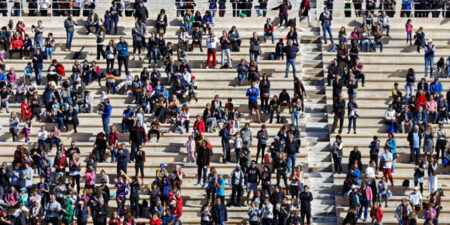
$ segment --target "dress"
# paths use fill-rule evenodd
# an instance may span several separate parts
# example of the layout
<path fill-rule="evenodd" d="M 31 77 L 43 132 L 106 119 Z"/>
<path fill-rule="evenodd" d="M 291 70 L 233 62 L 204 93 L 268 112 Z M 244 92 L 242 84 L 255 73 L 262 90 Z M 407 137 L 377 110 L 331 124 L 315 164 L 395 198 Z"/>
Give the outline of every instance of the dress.
<path fill-rule="evenodd" d="M 432 131 L 425 131 L 424 134 L 424 141 L 423 152 L 426 153 L 432 153 L 434 148 L 434 144 L 433 137 L 434 135 Z"/>

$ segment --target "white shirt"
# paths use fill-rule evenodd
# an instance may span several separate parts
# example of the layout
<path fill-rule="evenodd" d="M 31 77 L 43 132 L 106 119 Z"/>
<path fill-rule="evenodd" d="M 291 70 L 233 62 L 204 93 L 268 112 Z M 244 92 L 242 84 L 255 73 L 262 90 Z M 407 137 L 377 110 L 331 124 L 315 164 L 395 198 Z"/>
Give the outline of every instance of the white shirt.
<path fill-rule="evenodd" d="M 192 79 L 192 74 L 188 72 L 187 73 L 183 75 L 184 80 L 190 84 Z"/>
<path fill-rule="evenodd" d="M 389 121 L 394 120 L 395 120 L 396 116 L 396 114 L 395 110 L 390 111 L 388 110 L 390 109 L 386 110 L 385 115 L 385 120 Z"/>
<path fill-rule="evenodd" d="M 48 133 L 45 129 L 44 131 L 40 130 L 38 132 L 38 140 L 45 140 L 47 138 L 48 134 Z"/>
<path fill-rule="evenodd" d="M 339 150 L 343 149 L 343 142 L 339 143 L 338 144 L 335 140 L 332 146 L 335 146 L 336 144 L 336 148 L 334 148 L 333 153 L 336 154 L 337 154 L 337 150 Z"/>
<path fill-rule="evenodd" d="M 211 38 L 212 37 L 208 37 L 206 40 L 207 48 L 210 49 L 216 49 L 217 46 L 219 42 L 217 37 Z"/>
<path fill-rule="evenodd" d="M 412 203 L 414 205 L 419 205 L 420 203 L 421 198 L 422 200 L 422 196 L 420 192 L 414 193 L 414 192 L 409 195 L 409 199 Z"/>
<path fill-rule="evenodd" d="M 386 161 L 384 161 L 384 164 L 383 168 L 386 169 L 392 168 L 392 164 L 393 156 L 392 154 L 388 152 L 389 153 L 384 152 L 381 156 L 380 160 L 381 159 L 386 160 L 392 160 L 388 162 Z"/>
<path fill-rule="evenodd" d="M 365 174 L 369 177 L 375 177 L 375 168 L 371 167 L 367 167 L 365 171 Z M 374 179 L 370 178 L 366 180 L 368 181 L 367 182 L 370 184 L 372 184 L 373 180 Z"/>

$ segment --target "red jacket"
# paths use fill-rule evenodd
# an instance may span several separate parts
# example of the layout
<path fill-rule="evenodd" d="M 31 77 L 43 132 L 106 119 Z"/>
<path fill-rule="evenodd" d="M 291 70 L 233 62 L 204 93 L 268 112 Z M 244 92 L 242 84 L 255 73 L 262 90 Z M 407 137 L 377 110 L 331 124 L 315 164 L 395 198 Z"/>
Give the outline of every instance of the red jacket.
<path fill-rule="evenodd" d="M 23 41 L 19 39 L 13 39 L 11 42 L 11 49 L 15 50 L 21 48 L 23 45 Z"/>
<path fill-rule="evenodd" d="M 161 220 L 159 217 L 158 220 L 151 219 L 150 221 L 150 225 L 161 225 Z"/>
<path fill-rule="evenodd" d="M 374 207 L 372 207 L 370 213 L 371 218 L 376 218 L 376 222 L 379 223 L 382 221 L 383 217 L 383 213 L 381 209 L 381 207 L 377 207 L 376 211 Z"/>
<path fill-rule="evenodd" d="M 195 121 L 194 126 L 194 131 L 196 128 L 199 132 L 200 133 L 204 133 L 205 131 L 205 125 L 203 120 L 199 120 L 201 121 Z"/>
<path fill-rule="evenodd" d="M 58 64 L 55 69 L 58 74 L 63 77 L 65 76 L 65 72 L 64 67 L 62 64 Z"/>
<path fill-rule="evenodd" d="M 181 196 L 176 199 L 176 209 L 175 207 L 172 211 L 172 215 L 173 214 L 177 220 L 182 216 L 182 210 L 183 200 Z"/>
<path fill-rule="evenodd" d="M 274 31 L 274 27 L 273 23 L 267 24 L 267 22 L 264 26 L 264 32 L 267 33 L 273 33 Z"/>
<path fill-rule="evenodd" d="M 422 106 L 425 111 L 426 97 L 423 93 L 422 95 L 418 95 L 416 98 L 416 110 L 420 109 L 419 108 L 419 106 Z"/>

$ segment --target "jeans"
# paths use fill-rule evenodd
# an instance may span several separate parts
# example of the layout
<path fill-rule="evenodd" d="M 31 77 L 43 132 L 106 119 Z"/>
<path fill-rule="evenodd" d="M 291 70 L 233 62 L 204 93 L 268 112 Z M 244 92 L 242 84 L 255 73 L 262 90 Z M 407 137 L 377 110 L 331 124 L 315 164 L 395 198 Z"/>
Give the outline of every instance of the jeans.
<path fill-rule="evenodd" d="M 383 195 L 385 198 L 385 204 L 386 206 L 389 199 L 389 197 L 387 193 L 383 194 L 378 193 L 377 196 L 378 194 L 378 201 L 381 206 L 381 202 Z"/>
<path fill-rule="evenodd" d="M 113 147 L 113 150 L 111 152 L 111 162 L 116 162 L 118 160 L 117 155 L 117 148 L 115 147 Z"/>
<path fill-rule="evenodd" d="M 369 52 L 369 48 L 371 44 L 371 43 L 369 39 L 364 39 L 366 40 L 361 40 L 361 51 L 364 52 Z"/>
<path fill-rule="evenodd" d="M 190 33 L 191 33 L 191 28 L 192 30 L 193 23 L 189 23 L 191 24 L 184 24 L 184 26 L 187 32 Z"/>
<path fill-rule="evenodd" d="M 380 32 L 382 33 L 385 27 L 386 29 L 386 34 L 389 35 L 390 31 L 390 25 L 388 24 L 385 26 L 384 27 L 381 23 L 380 25 Z"/>
<path fill-rule="evenodd" d="M 34 43 L 34 47 L 35 45 L 34 52 L 35 53 L 36 53 L 36 49 L 38 48 L 38 45 L 41 50 L 42 53 L 43 46 L 43 42 L 42 38 L 41 40 L 36 40 L 35 38 Z"/>
<path fill-rule="evenodd" d="M 405 104 L 407 104 L 408 105 L 411 98 L 414 94 L 415 86 L 413 85 L 408 85 L 408 83 L 405 87 L 406 89 L 406 99 Z"/>
<path fill-rule="evenodd" d="M 359 208 L 358 219 L 361 219 L 361 217 L 363 209 L 364 207 L 364 220 L 367 220 L 368 214 L 368 208 L 370 204 L 370 201 L 366 201 L 365 203 L 361 203 L 361 207 Z"/>
<path fill-rule="evenodd" d="M 348 127 L 348 132 L 352 131 L 351 130 L 352 125 L 353 123 L 353 129 L 355 133 L 356 131 L 356 125 L 357 117 L 348 117 L 349 122 Z"/>
<path fill-rule="evenodd" d="M 46 47 L 45 49 L 46 55 L 46 59 L 52 59 L 52 54 L 54 50 L 54 48 L 52 47 Z"/>
<path fill-rule="evenodd" d="M 157 64 L 158 56 L 158 48 L 153 48 L 155 49 L 149 49 L 149 62 L 150 64 L 153 57 L 154 63 L 155 64 Z"/>
<path fill-rule="evenodd" d="M 426 113 L 426 120 L 427 122 L 430 115 L 434 116 L 433 117 L 432 122 L 434 124 L 436 124 L 438 120 L 438 115 L 439 115 L 437 111 L 433 112 L 431 112 L 427 110 Z"/>
<path fill-rule="evenodd" d="M 111 16 L 111 17 L 109 21 L 109 32 L 108 30 L 107 34 L 110 34 L 112 30 L 112 29 L 114 25 L 114 34 L 117 34 L 117 30 L 119 17 L 118 15 L 115 15 Z"/>
<path fill-rule="evenodd" d="M 243 85 L 246 78 L 247 78 L 247 74 L 245 73 L 241 74 L 238 74 L 238 77 L 240 85 Z"/>
<path fill-rule="evenodd" d="M 267 38 L 267 36 L 271 36 L 272 40 L 272 44 L 274 44 L 274 33 L 264 33 L 264 44 L 266 42 Z"/>
<path fill-rule="evenodd" d="M 111 87 L 112 88 L 112 92 L 115 93 L 116 93 L 116 83 L 107 82 L 106 84 L 107 90 L 107 94 L 111 93 L 110 92 Z"/>
<path fill-rule="evenodd" d="M 358 74 L 354 74 L 354 77 L 357 79 L 361 79 L 362 81 L 362 85 L 366 84 L 365 83 L 365 74 L 361 73 L 356 73 Z"/>
<path fill-rule="evenodd" d="M 433 75 L 434 63 L 434 57 L 425 57 L 425 77 L 427 77 L 428 73 L 428 66 L 430 66 L 430 77 L 434 76 Z"/>
<path fill-rule="evenodd" d="M 293 71 L 293 76 L 296 77 L 296 70 L 295 63 L 295 59 L 287 59 L 286 62 L 286 68 L 285 77 L 288 77 L 289 71 L 289 66 L 292 65 Z"/>
<path fill-rule="evenodd" d="M 296 125 L 297 130 L 300 130 L 300 111 L 293 111 L 291 114 L 291 124 L 294 125 L 294 120 Z"/>
<path fill-rule="evenodd" d="M 270 115 L 270 122 L 271 124 L 273 120 L 273 116 L 275 112 L 277 116 L 277 123 L 281 122 L 280 121 L 280 110 L 271 110 Z"/>
<path fill-rule="evenodd" d="M 48 138 L 49 146 L 49 150 L 51 151 L 53 147 L 53 146 L 55 143 L 58 151 L 59 149 L 59 148 L 61 140 L 58 138 L 50 138 L 49 140 Z"/>
<path fill-rule="evenodd" d="M 343 169 L 342 168 L 342 157 L 340 157 L 336 154 L 333 153 L 334 168 L 336 173 L 340 174 L 341 173 Z"/>
<path fill-rule="evenodd" d="M 372 43 L 374 52 L 376 52 L 376 49 L 377 45 L 380 45 L 380 52 L 384 51 L 383 50 L 383 44 L 382 40 L 377 40 L 379 41 L 375 41 Z"/>
<path fill-rule="evenodd" d="M 266 17 L 267 13 L 267 5 L 258 5 L 260 6 L 255 6 L 256 12 L 259 18 L 260 15 L 261 17 L 261 10 L 262 12 L 262 16 L 265 17 Z"/>
<path fill-rule="evenodd" d="M 224 66 L 224 56 L 228 57 L 227 58 L 227 66 L 231 68 L 232 66 L 231 60 L 231 56 L 230 49 L 222 49 L 221 52 L 221 66 Z"/>
<path fill-rule="evenodd" d="M 106 135 L 106 137 L 108 137 L 110 132 L 109 127 L 110 118 L 103 118 L 102 121 L 103 125 L 103 129 Z"/>
<path fill-rule="evenodd" d="M 203 181 L 204 185 L 206 183 L 207 173 L 207 168 L 202 165 L 198 165 L 198 171 L 197 169 L 198 175 L 198 179 L 197 183 L 199 184 L 201 182 L 201 178 L 203 177 Z"/>
<path fill-rule="evenodd" d="M 294 169 L 296 164 L 296 153 L 292 153 L 294 154 L 288 154 L 287 157 L 287 167 L 288 173 L 291 173 L 291 168 Z"/>
<path fill-rule="evenodd" d="M 74 32 L 67 32 L 66 45 L 66 49 L 69 50 L 71 49 L 72 41 L 74 36 Z"/>
<path fill-rule="evenodd" d="M 413 162 L 417 162 L 420 157 L 420 148 L 415 148 L 411 147 L 410 150 L 410 160 L 411 164 Z"/>
<path fill-rule="evenodd" d="M 255 62 L 258 62 L 258 58 L 259 52 L 250 51 L 250 61 L 255 60 Z"/>
<path fill-rule="evenodd" d="M 323 36 L 325 44 L 327 43 L 327 39 L 326 34 L 328 32 L 330 39 L 330 40 L 332 44 L 334 43 L 331 29 L 330 25 L 329 25 L 325 23 L 323 23 L 322 26 L 323 32 Z"/>
<path fill-rule="evenodd" d="M 205 120 L 205 124 L 206 126 L 211 123 L 210 130 L 211 128 L 211 130 L 215 128 L 216 126 L 217 121 L 215 117 L 209 117 Z"/>

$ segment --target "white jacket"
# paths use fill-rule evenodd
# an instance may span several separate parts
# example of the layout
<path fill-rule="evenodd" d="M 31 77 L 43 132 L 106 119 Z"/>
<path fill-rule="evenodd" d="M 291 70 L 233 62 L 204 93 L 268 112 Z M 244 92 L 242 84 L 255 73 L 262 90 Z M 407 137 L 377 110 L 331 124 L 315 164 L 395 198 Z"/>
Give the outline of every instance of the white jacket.
<path fill-rule="evenodd" d="M 388 110 L 390 109 L 386 110 L 385 115 L 385 120 L 387 121 L 391 121 L 396 119 L 396 114 L 395 110 L 390 111 Z"/>
<path fill-rule="evenodd" d="M 208 37 L 206 40 L 207 48 L 210 49 L 216 49 L 219 42 L 217 37 L 211 38 L 212 37 Z"/>

